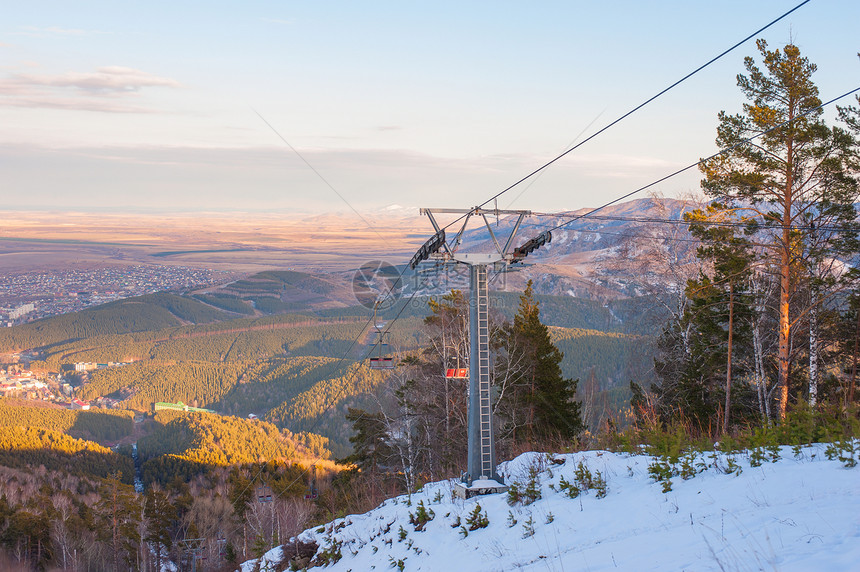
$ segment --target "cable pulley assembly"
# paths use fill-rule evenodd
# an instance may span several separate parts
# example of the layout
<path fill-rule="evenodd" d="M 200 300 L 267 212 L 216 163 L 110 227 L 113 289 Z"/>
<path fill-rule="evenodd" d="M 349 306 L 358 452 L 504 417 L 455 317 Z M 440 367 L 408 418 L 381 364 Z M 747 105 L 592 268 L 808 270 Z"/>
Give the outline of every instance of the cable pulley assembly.
<path fill-rule="evenodd" d="M 535 250 L 546 244 L 550 243 L 552 239 L 552 235 L 550 231 L 546 231 L 527 241 L 522 245 L 514 249 L 513 254 L 513 261 L 519 261 Z"/>
<path fill-rule="evenodd" d="M 445 243 L 445 232 L 442 228 L 422 245 L 412 258 L 409 264 L 410 268 L 414 270 L 420 262 L 428 259 L 433 254 L 439 251 Z"/>

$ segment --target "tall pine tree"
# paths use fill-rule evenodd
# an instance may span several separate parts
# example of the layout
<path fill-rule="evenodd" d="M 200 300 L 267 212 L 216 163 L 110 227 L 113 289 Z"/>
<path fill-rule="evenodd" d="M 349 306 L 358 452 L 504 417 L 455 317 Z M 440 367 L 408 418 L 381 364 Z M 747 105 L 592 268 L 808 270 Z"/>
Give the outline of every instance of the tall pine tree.
<path fill-rule="evenodd" d="M 508 426 L 521 427 L 521 432 L 513 431 L 513 438 L 535 444 L 556 439 L 571 439 L 585 429 L 581 418 L 580 403 L 575 400 L 577 381 L 564 378 L 560 365 L 564 354 L 552 343 L 547 326 L 541 323 L 539 303 L 535 299 L 531 281 L 530 280 L 520 300 L 518 311 L 506 335 L 515 337 L 515 343 L 510 345 L 513 351 L 521 352 L 521 359 L 515 360 L 518 364 L 515 374 L 516 382 L 509 392 L 504 395 L 503 399 L 509 400 L 509 406 L 502 408 L 511 418 L 505 420 Z"/>
<path fill-rule="evenodd" d="M 845 131 L 824 125 L 817 88 L 811 78 L 817 67 L 801 54 L 798 47 L 790 44 L 779 50 L 769 50 L 764 39 L 756 43 L 765 67 L 760 68 L 752 57 L 744 58 L 747 75 L 739 74 L 736 82 L 747 99 L 741 114 L 720 113 L 716 143 L 726 152 L 701 166 L 705 178 L 702 185 L 708 195 L 729 207 L 746 210 L 745 218 L 755 218 L 758 224 L 756 239 L 771 259 L 773 273 L 779 277 L 777 415 L 784 419 L 788 402 L 792 354 L 792 335 L 799 315 L 809 308 L 798 308 L 794 293 L 798 284 L 797 268 L 803 265 L 804 249 L 797 246 L 810 243 L 810 235 L 817 229 L 854 225 L 855 214 L 853 204 L 857 197 L 857 181 L 847 173 L 855 142 Z M 835 240 L 824 242 L 823 256 L 838 256 L 845 241 Z M 750 142 L 745 140 L 766 133 Z"/>

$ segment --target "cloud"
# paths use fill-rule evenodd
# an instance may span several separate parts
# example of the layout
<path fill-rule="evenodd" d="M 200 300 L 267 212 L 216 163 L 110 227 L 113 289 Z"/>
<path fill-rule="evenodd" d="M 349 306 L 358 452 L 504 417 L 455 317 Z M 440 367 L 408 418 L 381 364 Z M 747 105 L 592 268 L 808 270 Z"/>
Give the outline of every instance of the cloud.
<path fill-rule="evenodd" d="M 5 187 L 16 191 L 5 197 L 8 206 L 34 205 L 83 208 L 224 209 L 261 209 L 269 211 L 349 211 L 339 196 L 359 210 L 380 209 L 395 203 L 402 205 L 466 207 L 477 204 L 511 185 L 536 166 L 526 157 L 512 157 L 505 166 L 489 158 L 456 159 L 394 149 L 299 149 L 311 168 L 286 146 L 236 148 L 168 146 L 47 147 L 0 141 L 0 177 Z M 554 167 L 532 184 L 503 196 L 499 207 L 554 211 L 597 206 L 665 175 L 667 171 L 653 172 L 656 161 L 639 157 L 628 158 L 626 169 L 640 163 L 645 171 L 618 176 L 624 156 L 604 156 L 593 159 L 595 170 L 584 173 L 580 166 Z M 698 186 L 697 172 L 661 184 L 659 189 L 669 196 Z M 329 183 L 321 181 L 315 170 Z"/>
<path fill-rule="evenodd" d="M 0 106 L 14 107 L 56 109 L 99 112 L 114 113 L 154 113 L 154 110 L 145 107 L 129 105 L 110 101 L 103 101 L 88 99 L 38 96 L 4 97 L 0 93 Z"/>
<path fill-rule="evenodd" d="M 161 77 L 136 69 L 119 66 L 104 66 L 93 72 L 71 72 L 53 75 L 37 74 L 14 74 L 0 80 L 0 105 L 22 107 L 69 109 L 117 113 L 139 113 L 151 111 L 144 107 L 125 103 L 121 100 L 129 96 L 138 95 L 143 88 L 178 88 L 181 84 L 173 79 Z"/>
<path fill-rule="evenodd" d="M 598 178 L 637 179 L 645 174 L 655 175 L 671 172 L 679 168 L 678 163 L 655 157 L 636 155 L 614 154 L 584 154 L 567 157 L 568 168 L 580 170 L 583 175 Z"/>
<path fill-rule="evenodd" d="M 16 190 L 6 203 L 10 205 L 76 205 L 80 208 L 126 206 L 161 208 L 237 208 L 335 211 L 348 209 L 338 195 L 360 210 L 391 205 L 395 196 L 399 204 L 419 204 L 431 197 L 433 203 L 458 205 L 465 190 L 499 187 L 482 171 L 465 162 L 396 150 L 325 150 L 301 149 L 302 154 L 315 169 L 310 168 L 289 149 L 278 146 L 246 148 L 212 148 L 165 146 L 60 147 L 51 148 L 13 143 L 0 143 L 0 178 L 6 187 Z M 315 174 L 314 169 L 323 174 L 336 193 Z M 123 181 L 121 192 L 117 190 L 117 181 Z"/>
<path fill-rule="evenodd" d="M 83 91 L 108 93 L 115 92 L 135 92 L 144 87 L 180 87 L 178 82 L 168 78 L 162 78 L 140 70 L 118 66 L 99 67 L 95 72 L 72 72 L 53 76 L 45 75 L 19 74 L 6 81 L 13 85 L 40 86 L 63 88 L 76 88 Z M 5 82 L 0 82 L 0 91 L 4 86 Z"/>
<path fill-rule="evenodd" d="M 655 175 L 676 171 L 680 166 L 677 162 L 649 156 L 624 154 L 596 154 L 584 152 L 575 153 L 566 156 L 551 166 L 546 173 L 576 173 L 582 177 L 605 179 L 609 178 L 618 179 L 636 178 L 646 175 Z M 528 154 L 497 154 L 486 157 L 486 164 L 493 168 L 529 172 L 549 161 L 550 157 Z"/>

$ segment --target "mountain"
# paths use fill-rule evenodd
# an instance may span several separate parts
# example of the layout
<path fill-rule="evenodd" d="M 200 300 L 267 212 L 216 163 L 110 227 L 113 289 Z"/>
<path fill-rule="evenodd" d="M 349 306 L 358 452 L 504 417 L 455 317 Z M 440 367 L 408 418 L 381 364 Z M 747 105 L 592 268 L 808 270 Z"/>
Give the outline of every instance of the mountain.
<path fill-rule="evenodd" d="M 565 295 L 602 300 L 615 299 L 652 293 L 655 287 L 662 289 L 676 287 L 678 282 L 664 272 L 656 260 L 650 268 L 644 266 L 648 258 L 657 258 L 656 253 L 671 253 L 682 265 L 691 264 L 695 258 L 695 246 L 685 226 L 661 221 L 680 221 L 684 212 L 694 209 L 697 205 L 676 199 L 644 198 L 609 206 L 591 214 L 594 209 L 588 208 L 574 211 L 527 217 L 520 226 L 514 244 L 519 245 L 549 229 L 562 226 L 552 231 L 552 241 L 528 255 L 523 270 L 509 273 L 503 289 L 509 291 L 522 291 L 527 280 L 533 280 L 536 292 L 549 295 Z M 467 251 L 487 252 L 494 248 L 487 227 L 478 227 L 463 233 Z M 508 237 L 518 217 L 508 216 L 490 224 L 497 236 Z"/>
<path fill-rule="evenodd" d="M 553 232 L 553 240 L 527 257 L 525 265 L 493 279 L 491 289 L 498 291 L 521 292 L 530 278 L 539 294 L 581 297 L 604 301 L 652 293 L 655 288 L 670 288 L 678 284 L 657 265 L 643 269 L 643 264 L 659 252 L 670 252 L 683 266 L 695 260 L 695 245 L 684 225 L 666 224 L 663 220 L 680 221 L 684 212 L 699 205 L 676 199 L 644 198 L 609 206 L 591 215 L 591 208 L 525 217 L 513 245 L 518 245 L 548 229 L 564 225 Z M 342 215 L 320 215 L 302 221 L 303 235 L 302 248 L 309 256 L 316 247 L 319 265 L 301 270 L 263 272 L 209 291 L 241 298 L 266 311 L 267 303 L 286 311 L 317 310 L 353 306 L 368 271 L 375 272 L 380 264 L 391 271 L 404 273 L 395 290 L 406 296 L 418 291 L 423 295 L 433 295 L 450 289 L 467 287 L 467 273 L 461 268 L 434 269 L 426 263 L 417 274 L 406 269 L 406 263 L 421 243 L 432 236 L 433 230 L 427 218 L 409 209 L 395 206 L 389 210 L 363 215 L 363 221 L 351 221 Z M 473 217 L 464 233 L 462 250 L 466 252 L 488 252 L 495 248 L 486 226 L 480 218 Z M 508 237 L 518 217 L 511 215 L 487 219 L 497 237 Z M 340 256 L 351 253 L 353 264 L 325 265 L 336 254 Z M 439 224 L 445 225 L 457 220 L 458 215 L 439 215 Z M 462 223 L 457 223 L 447 230 L 449 241 Z M 395 273 L 386 277 L 390 284 Z"/>
<path fill-rule="evenodd" d="M 39 358 L 29 364 L 34 371 L 61 372 L 75 388 L 75 397 L 88 401 L 109 398 L 111 406 L 149 412 L 155 402 L 181 402 L 241 417 L 253 414 L 292 432 L 316 432 L 330 439 L 330 448 L 337 457 L 349 454 L 351 428 L 342 421 L 348 407 L 367 407 L 369 396 L 384 378 L 361 363 L 369 350 L 368 322 L 372 312 L 361 306 L 307 309 L 302 314 L 265 315 L 238 294 L 227 295 L 223 290 L 202 295 L 158 294 L 121 300 L 106 305 L 0 330 L 0 352 L 26 348 Z M 611 300 L 605 303 L 566 296 L 538 296 L 544 322 L 553 327 L 553 338 L 565 355 L 562 366 L 565 376 L 582 381 L 580 388 L 598 399 L 592 426 L 629 400 L 628 382 L 650 383 L 653 320 L 651 304 L 639 299 Z M 249 299 L 267 299 L 263 293 L 325 296 L 336 289 L 328 280 L 307 273 L 267 271 L 224 286 L 235 292 L 253 292 Z M 392 323 L 391 343 L 401 351 L 411 351 L 421 340 L 421 322 L 429 312 L 427 297 L 415 297 L 383 311 L 379 317 Z M 511 319 L 519 303 L 519 293 L 496 292 L 492 308 L 503 318 Z M 73 371 L 75 362 L 108 366 L 83 372 Z M 243 303 L 254 315 L 238 311 Z"/>
<path fill-rule="evenodd" d="M 205 413 L 187 413 L 179 411 L 159 411 L 153 418 L 154 430 L 138 441 L 138 449 L 142 465 L 141 470 L 143 482 L 147 485 L 157 481 L 167 483 L 181 475 L 187 480 L 200 473 L 219 467 L 228 467 L 236 465 L 250 465 L 261 461 L 303 462 L 307 467 L 316 462 L 334 468 L 334 463 L 328 460 L 331 455 L 326 448 L 327 440 L 316 435 L 292 433 L 260 420 L 248 419 Z"/>
<path fill-rule="evenodd" d="M 776 463 L 756 461 L 746 454 L 702 453 L 690 458 L 692 475 L 657 484 L 651 476 L 664 460 L 648 456 L 595 451 L 560 455 L 526 453 L 500 466 L 500 471 L 516 493 L 488 495 L 464 500 L 452 498 L 452 481 L 429 483 L 415 494 L 391 499 L 366 514 L 347 516 L 305 531 L 288 543 L 240 566 L 240 572 L 270 569 L 289 569 L 289 560 L 298 550 L 313 556 L 311 563 L 332 571 L 393 569 L 415 571 L 464 570 L 480 571 L 543 570 L 637 571 L 656 570 L 827 570 L 833 572 L 855 570 L 860 557 L 857 522 L 860 506 L 856 469 L 848 468 L 837 460 L 828 460 L 826 444 L 802 448 L 796 455 L 790 447 L 781 447 Z M 299 568 L 309 561 L 294 562 Z"/>
<path fill-rule="evenodd" d="M 159 293 L 149 295 L 127 298 L 81 311 L 47 318 L 9 328 L 0 328 L 0 352 L 35 348 L 75 339 L 157 330 L 187 324 L 203 324 L 229 319 L 233 317 L 213 307 L 192 299 L 171 293 Z"/>

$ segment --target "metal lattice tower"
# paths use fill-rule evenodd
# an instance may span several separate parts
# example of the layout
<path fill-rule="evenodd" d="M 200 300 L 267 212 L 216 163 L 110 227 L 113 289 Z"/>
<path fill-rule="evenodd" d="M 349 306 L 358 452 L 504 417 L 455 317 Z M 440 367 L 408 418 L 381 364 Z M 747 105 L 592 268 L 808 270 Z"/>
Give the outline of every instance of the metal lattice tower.
<path fill-rule="evenodd" d="M 409 264 L 413 269 L 424 260 L 432 258 L 445 264 L 467 264 L 470 268 L 470 364 L 468 416 L 468 453 L 467 470 L 463 477 L 464 488 L 459 494 L 466 496 L 506 490 L 502 478 L 497 474 L 492 413 L 489 340 L 489 312 L 488 269 L 490 265 L 499 270 L 504 270 L 508 265 L 519 262 L 532 251 L 551 240 L 551 234 L 546 232 L 528 241 L 518 248 L 512 249 L 515 236 L 525 216 L 530 215 L 531 211 L 515 210 L 486 210 L 476 207 L 472 209 L 421 209 L 421 213 L 428 216 L 436 232 L 419 250 Z M 485 224 L 496 252 L 484 253 L 458 253 L 467 224 L 472 216 L 480 216 Z M 505 243 L 501 245 L 486 216 L 513 215 L 519 216 Z M 459 231 L 450 242 L 446 238 L 445 231 L 437 224 L 435 213 L 461 214 L 464 221 Z"/>
<path fill-rule="evenodd" d="M 489 342 L 488 296 L 487 265 L 479 264 L 470 267 L 470 334 L 469 431 L 468 435 L 469 449 L 468 473 L 472 479 L 495 480 L 502 483 L 495 470 L 495 453 L 492 421 Z"/>
<path fill-rule="evenodd" d="M 202 554 L 206 549 L 205 544 L 206 538 L 186 538 L 179 541 L 185 554 L 190 556 L 192 563 L 192 568 L 193 572 L 197 572 L 197 560 L 202 558 Z"/>

